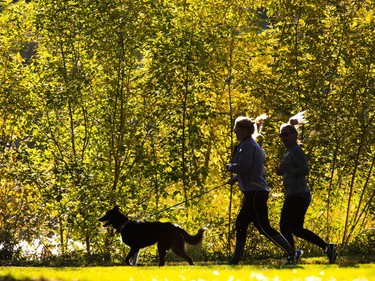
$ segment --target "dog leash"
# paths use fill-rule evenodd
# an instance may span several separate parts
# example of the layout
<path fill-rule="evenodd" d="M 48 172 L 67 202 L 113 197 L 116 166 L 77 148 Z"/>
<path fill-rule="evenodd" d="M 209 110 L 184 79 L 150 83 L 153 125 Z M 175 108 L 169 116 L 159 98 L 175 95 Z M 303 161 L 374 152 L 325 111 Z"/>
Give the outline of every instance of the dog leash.
<path fill-rule="evenodd" d="M 220 185 L 214 187 L 206 191 L 191 197 L 183 201 L 168 207 L 153 213 L 148 215 L 147 216 L 142 219 L 145 219 L 151 217 L 168 210 L 174 208 L 178 206 L 194 199 L 198 197 L 200 197 L 204 195 L 227 184 L 227 182 Z"/>

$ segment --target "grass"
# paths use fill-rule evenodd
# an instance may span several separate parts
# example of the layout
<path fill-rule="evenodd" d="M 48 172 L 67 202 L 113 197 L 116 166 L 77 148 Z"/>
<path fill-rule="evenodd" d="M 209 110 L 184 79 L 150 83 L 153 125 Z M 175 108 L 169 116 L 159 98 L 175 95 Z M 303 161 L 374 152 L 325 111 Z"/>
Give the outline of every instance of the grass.
<path fill-rule="evenodd" d="M 242 265 L 238 266 L 216 265 L 203 265 L 189 266 L 185 265 L 158 267 L 154 266 L 128 267 L 124 266 L 102 267 L 9 267 L 0 267 L 0 280 L 14 281 L 17 280 L 40 281 L 112 281 L 120 281 L 124 280 L 135 281 L 167 281 L 171 280 L 175 281 L 187 281 L 191 280 L 200 281 L 208 280 L 213 281 L 271 280 L 275 281 L 290 280 L 321 281 L 327 280 L 332 281 L 336 280 L 375 281 L 375 264 L 363 264 L 344 266 L 336 265 L 302 264 L 302 265 L 286 267 L 261 265 Z"/>

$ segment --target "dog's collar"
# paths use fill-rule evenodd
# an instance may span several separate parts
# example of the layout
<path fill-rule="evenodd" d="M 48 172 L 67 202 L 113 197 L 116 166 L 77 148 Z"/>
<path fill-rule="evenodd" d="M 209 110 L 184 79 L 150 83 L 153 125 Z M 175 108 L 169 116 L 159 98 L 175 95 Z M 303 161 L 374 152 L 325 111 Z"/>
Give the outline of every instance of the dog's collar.
<path fill-rule="evenodd" d="M 121 233 L 121 232 L 124 228 L 126 225 L 130 223 L 130 220 L 127 220 L 126 222 L 119 227 L 119 229 L 117 229 L 117 232 L 120 233 Z"/>

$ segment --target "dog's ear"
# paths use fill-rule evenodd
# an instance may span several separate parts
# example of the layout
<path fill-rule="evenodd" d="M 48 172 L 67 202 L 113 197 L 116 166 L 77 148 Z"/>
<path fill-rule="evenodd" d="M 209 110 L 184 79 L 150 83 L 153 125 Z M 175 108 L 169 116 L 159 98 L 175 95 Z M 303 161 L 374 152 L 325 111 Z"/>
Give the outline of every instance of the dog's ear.
<path fill-rule="evenodd" d="M 114 205 L 116 206 L 112 209 L 114 210 L 119 211 L 119 206 L 118 205 Z"/>

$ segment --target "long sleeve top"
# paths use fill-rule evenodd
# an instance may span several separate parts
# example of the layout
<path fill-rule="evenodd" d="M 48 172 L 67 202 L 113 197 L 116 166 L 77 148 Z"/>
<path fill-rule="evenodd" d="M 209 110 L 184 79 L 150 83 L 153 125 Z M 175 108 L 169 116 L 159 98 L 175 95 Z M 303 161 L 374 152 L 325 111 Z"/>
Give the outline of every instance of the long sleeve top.
<path fill-rule="evenodd" d="M 307 185 L 306 177 L 309 173 L 309 169 L 306 156 L 304 152 L 300 146 L 297 144 L 292 147 L 287 149 L 287 150 L 283 157 L 282 161 L 284 164 L 284 169 L 282 174 L 283 178 L 283 183 L 285 195 L 287 196 L 299 194 L 308 193 L 309 189 Z"/>
<path fill-rule="evenodd" d="M 254 191 L 258 190 L 269 191 L 269 187 L 266 181 L 264 168 L 265 156 L 264 152 L 260 146 L 255 142 L 253 138 L 249 137 L 242 141 L 237 147 L 234 155 L 233 162 L 228 170 L 237 174 L 238 184 L 241 191 Z"/>

